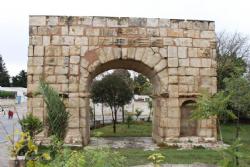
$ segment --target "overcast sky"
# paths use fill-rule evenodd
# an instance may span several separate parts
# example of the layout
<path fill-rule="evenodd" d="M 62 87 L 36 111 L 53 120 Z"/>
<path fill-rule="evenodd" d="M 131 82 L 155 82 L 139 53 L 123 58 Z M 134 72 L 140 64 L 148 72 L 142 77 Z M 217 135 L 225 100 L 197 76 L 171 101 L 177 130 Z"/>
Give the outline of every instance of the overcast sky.
<path fill-rule="evenodd" d="M 63 15 L 86 16 L 115 16 L 119 17 L 123 16 L 136 17 L 145 17 L 177 19 L 190 19 L 213 20 L 216 24 L 216 32 L 224 30 L 233 32 L 237 31 L 250 36 L 250 0 L 2 0 L 0 7 L 0 53 L 3 57 L 10 75 L 15 75 L 22 69 L 27 69 L 27 63 L 28 29 L 28 15 Z"/>

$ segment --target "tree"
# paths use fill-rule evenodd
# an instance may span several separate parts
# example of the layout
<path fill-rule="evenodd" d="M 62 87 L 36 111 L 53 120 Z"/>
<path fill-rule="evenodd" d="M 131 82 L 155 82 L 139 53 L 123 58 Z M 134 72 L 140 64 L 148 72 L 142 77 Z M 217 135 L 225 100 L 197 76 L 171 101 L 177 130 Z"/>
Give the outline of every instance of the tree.
<path fill-rule="evenodd" d="M 27 85 L 27 72 L 26 72 L 23 70 L 21 70 L 19 74 L 13 77 L 12 78 L 12 86 L 15 87 L 25 87 L 26 89 Z"/>
<path fill-rule="evenodd" d="M 242 77 L 238 78 L 231 78 L 225 79 L 225 86 L 226 84 L 225 92 L 230 96 L 229 101 L 229 108 L 233 111 L 236 116 L 237 114 L 236 129 L 236 138 L 240 137 L 239 136 L 239 125 L 240 117 L 247 117 L 250 111 L 250 82 L 246 79 Z"/>
<path fill-rule="evenodd" d="M 0 55 L 0 86 L 7 87 L 11 86 L 10 85 L 10 80 L 9 82 L 10 77 L 7 70 L 5 66 L 5 64 L 3 60 L 2 55 Z"/>
<path fill-rule="evenodd" d="M 129 76 L 131 76 L 128 70 L 124 69 L 117 69 L 113 71 L 113 74 L 118 76 L 123 79 L 132 91 L 133 91 L 134 87 L 134 84 L 132 78 Z M 124 124 L 125 120 L 125 115 L 124 106 L 121 107 L 122 115 L 122 121 Z"/>
<path fill-rule="evenodd" d="M 140 95 L 151 95 L 152 91 L 152 85 L 146 77 L 145 77 L 141 74 L 140 74 L 134 78 L 134 93 Z"/>
<path fill-rule="evenodd" d="M 120 108 L 126 104 L 128 104 L 131 100 L 133 96 L 133 94 L 131 90 L 123 79 L 122 80 L 119 76 L 111 74 L 108 74 L 101 79 L 99 84 L 92 85 L 91 92 L 92 98 L 95 99 L 103 98 L 103 102 L 108 105 L 111 109 L 112 112 L 113 128 L 114 133 L 116 133 L 117 115 L 117 113 L 119 109 Z M 103 89 L 102 97 L 100 97 L 100 92 L 96 90 L 99 90 L 99 86 L 101 86 L 105 89 Z"/>
<path fill-rule="evenodd" d="M 94 80 L 92 84 L 92 96 L 93 94 L 92 99 L 93 103 L 101 103 L 102 105 L 102 112 L 101 110 L 102 114 L 103 124 L 104 126 L 104 116 L 103 107 L 105 96 L 104 91 L 105 93 L 105 88 L 103 84 L 104 83 L 99 80 Z M 95 110 L 94 112 L 94 126 L 95 124 Z"/>
<path fill-rule="evenodd" d="M 224 80 L 225 78 L 238 77 L 243 76 L 243 75 L 246 71 L 247 64 L 245 59 L 249 56 L 250 52 L 250 46 L 249 42 L 248 37 L 241 35 L 243 34 L 237 33 L 238 32 L 231 34 L 226 32 L 222 32 L 217 34 L 217 69 L 218 85 L 218 89 L 221 90 L 225 88 Z"/>

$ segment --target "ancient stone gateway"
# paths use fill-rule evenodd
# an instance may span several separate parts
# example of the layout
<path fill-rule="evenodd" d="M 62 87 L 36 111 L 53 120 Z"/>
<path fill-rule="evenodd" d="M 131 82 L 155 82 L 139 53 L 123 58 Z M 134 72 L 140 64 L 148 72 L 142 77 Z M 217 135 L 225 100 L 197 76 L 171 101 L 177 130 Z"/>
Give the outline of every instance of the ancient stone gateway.
<path fill-rule="evenodd" d="M 89 91 L 92 80 L 98 74 L 110 69 L 123 68 L 133 70 L 141 73 L 148 77 L 153 85 L 153 106 L 154 107 L 152 137 L 157 142 L 162 142 L 171 139 L 177 139 L 181 136 L 190 135 L 195 135 L 201 138 L 216 138 L 216 121 L 213 119 L 198 121 L 195 124 L 187 123 L 187 118 L 182 118 L 188 114 L 182 113 L 191 110 L 185 109 L 186 101 L 195 101 L 200 89 L 206 89 L 211 93 L 217 92 L 216 83 L 216 52 L 215 47 L 216 43 L 214 22 L 210 21 L 161 19 L 155 18 L 130 18 L 124 17 L 120 18 L 110 17 L 77 17 L 55 16 L 30 16 L 30 35 L 28 69 L 28 111 L 39 117 L 44 121 L 46 118 L 46 110 L 42 97 L 38 95 L 32 95 L 32 92 L 36 91 L 41 77 L 43 78 L 58 91 L 66 96 L 65 103 L 67 109 L 71 114 L 67 134 L 64 143 L 86 145 L 90 139 L 89 110 L 89 100 L 90 96 Z M 185 133 L 183 128 L 190 129 L 186 126 L 193 126 L 191 132 Z M 46 138 L 46 131 L 36 137 Z"/>

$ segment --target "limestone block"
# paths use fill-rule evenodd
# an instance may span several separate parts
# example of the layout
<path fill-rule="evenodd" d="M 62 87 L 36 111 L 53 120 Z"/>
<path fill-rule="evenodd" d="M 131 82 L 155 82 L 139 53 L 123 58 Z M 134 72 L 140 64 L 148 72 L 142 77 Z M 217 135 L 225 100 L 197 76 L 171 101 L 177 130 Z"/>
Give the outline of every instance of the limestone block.
<path fill-rule="evenodd" d="M 30 57 L 34 56 L 34 47 L 31 45 L 29 45 L 28 48 L 28 56 Z"/>
<path fill-rule="evenodd" d="M 164 27 L 169 28 L 170 26 L 170 20 L 168 19 L 164 19 L 160 18 L 159 21 L 159 25 L 160 27 Z"/>
<path fill-rule="evenodd" d="M 200 36 L 200 38 L 202 38 L 215 39 L 216 37 L 216 35 L 214 31 L 201 31 Z"/>
<path fill-rule="evenodd" d="M 180 126 L 180 119 L 178 118 L 168 118 L 167 120 L 168 124 L 168 128 L 179 128 Z"/>
<path fill-rule="evenodd" d="M 52 36 L 52 42 L 50 42 L 54 45 L 74 45 L 74 37 L 72 36 Z"/>
<path fill-rule="evenodd" d="M 103 46 L 101 45 L 107 46 L 108 45 L 112 45 L 113 43 L 113 38 L 111 37 L 99 37 L 98 41 L 98 45 Z"/>
<path fill-rule="evenodd" d="M 119 18 L 113 17 L 108 17 L 107 20 L 107 27 L 119 27 L 119 23 L 118 25 L 119 21 Z"/>
<path fill-rule="evenodd" d="M 55 26 L 45 26 L 47 27 L 41 26 L 43 27 L 38 27 L 38 35 L 43 35 L 41 36 L 48 35 L 61 35 L 61 27 Z"/>
<path fill-rule="evenodd" d="M 193 47 L 208 47 L 206 48 L 210 47 L 210 41 L 205 39 L 193 39 Z"/>
<path fill-rule="evenodd" d="M 160 35 L 159 29 L 157 28 L 148 28 L 147 31 L 147 35 L 151 37 L 151 36 L 154 37 L 159 37 Z"/>
<path fill-rule="evenodd" d="M 183 37 L 183 29 L 175 29 L 169 28 L 171 29 L 167 29 L 167 33 L 169 37 Z"/>
<path fill-rule="evenodd" d="M 178 58 L 168 58 L 168 67 L 178 67 Z"/>
<path fill-rule="evenodd" d="M 93 17 L 89 16 L 85 16 L 80 18 L 81 22 L 81 25 L 89 26 L 93 25 L 92 24 Z"/>
<path fill-rule="evenodd" d="M 46 24 L 46 16 L 30 16 L 29 19 L 29 25 L 34 26 L 45 26 Z"/>
<path fill-rule="evenodd" d="M 159 19 L 157 18 L 147 18 L 147 25 L 146 23 L 147 27 L 158 27 L 159 25 Z"/>
<path fill-rule="evenodd" d="M 192 85 L 194 84 L 194 77 L 192 76 L 179 76 L 179 84 L 183 84 Z"/>
<path fill-rule="evenodd" d="M 98 37 L 91 37 L 87 38 L 89 39 L 89 44 L 90 46 L 94 46 L 98 45 L 99 40 Z"/>
<path fill-rule="evenodd" d="M 81 56 L 85 56 L 85 54 L 88 50 L 88 46 L 81 46 Z"/>
<path fill-rule="evenodd" d="M 42 36 L 31 36 L 29 39 L 29 44 L 32 45 L 43 45 L 43 40 Z"/>
<path fill-rule="evenodd" d="M 211 67 L 212 64 L 211 59 L 207 58 L 202 58 L 201 61 L 201 66 L 204 67 Z"/>
<path fill-rule="evenodd" d="M 48 25 L 58 25 L 58 20 L 59 22 L 58 17 L 54 16 L 50 16 L 48 19 Z"/>
<path fill-rule="evenodd" d="M 57 79 L 57 83 L 68 83 L 68 81 L 69 81 L 67 76 L 65 75 L 59 75 L 55 76 L 57 77 L 56 81 Z"/>
<path fill-rule="evenodd" d="M 208 22 L 206 21 L 194 21 L 193 24 L 193 29 L 202 30 L 208 30 Z"/>
<path fill-rule="evenodd" d="M 31 100 L 32 104 L 32 107 L 35 108 L 39 108 L 40 106 L 40 108 L 44 106 L 44 102 L 43 98 L 35 98 L 35 97 L 31 99 L 32 101 Z"/>
<path fill-rule="evenodd" d="M 87 28 L 86 31 L 86 36 L 99 36 L 100 32 L 100 29 L 98 28 Z"/>
<path fill-rule="evenodd" d="M 50 45 L 50 36 L 43 36 L 43 46 L 47 46 Z"/>
<path fill-rule="evenodd" d="M 74 56 L 79 55 L 80 56 L 81 51 L 81 47 L 79 46 L 70 46 L 69 51 L 70 56 Z"/>
<path fill-rule="evenodd" d="M 69 29 L 69 35 L 83 35 L 84 29 L 83 27 L 79 26 L 70 26 Z"/>
<path fill-rule="evenodd" d="M 79 65 L 71 64 L 70 65 L 70 74 L 73 75 L 78 75 L 79 73 Z"/>
<path fill-rule="evenodd" d="M 192 38 L 176 38 L 175 41 L 176 46 L 190 46 L 188 47 L 192 46 Z"/>
<path fill-rule="evenodd" d="M 186 68 L 184 67 L 180 67 L 179 65 L 178 70 L 178 75 L 181 76 L 185 75 L 186 71 Z"/>
<path fill-rule="evenodd" d="M 176 68 L 168 68 L 168 74 L 171 75 L 178 75 L 178 69 Z"/>
<path fill-rule="evenodd" d="M 99 65 L 101 65 L 100 61 L 98 60 L 94 62 L 95 63 L 90 64 L 88 68 L 88 72 L 90 73 L 94 72 Z"/>
<path fill-rule="evenodd" d="M 107 22 L 105 17 L 94 17 L 93 20 L 93 24 L 92 22 L 93 26 L 94 27 L 105 27 L 106 26 L 106 22 Z"/>
<path fill-rule="evenodd" d="M 167 133 L 167 137 L 178 137 L 179 135 L 179 130 L 180 132 L 179 128 L 167 128 L 167 132 L 165 133 Z"/>
<path fill-rule="evenodd" d="M 176 84 L 178 83 L 178 76 L 169 76 L 168 80 L 169 84 Z M 169 85 L 169 86 L 170 86 L 171 85 Z"/>
<path fill-rule="evenodd" d="M 88 38 L 86 37 L 76 37 L 75 40 L 75 45 L 88 45 Z"/>
<path fill-rule="evenodd" d="M 34 49 L 34 56 L 44 56 L 44 47 L 42 46 L 35 46 Z"/>
<path fill-rule="evenodd" d="M 31 64 L 41 66 L 45 63 L 43 63 L 44 59 L 43 57 L 42 57 L 33 57 L 33 63 Z"/>
<path fill-rule="evenodd" d="M 69 84 L 69 91 L 72 92 L 77 92 L 78 90 L 78 86 L 80 85 L 73 83 L 75 84 Z"/>
<path fill-rule="evenodd" d="M 69 27 L 67 26 L 62 26 L 61 29 L 61 34 L 64 35 L 68 35 L 69 33 Z"/>
<path fill-rule="evenodd" d="M 146 49 L 144 48 L 136 48 L 135 59 L 135 60 L 139 60 L 139 62 L 142 58 L 144 54 Z M 124 54 L 124 49 L 126 48 L 122 48 L 122 54 Z M 122 55 L 122 57 L 123 57 L 123 56 Z"/>
<path fill-rule="evenodd" d="M 62 52 L 61 47 L 59 46 L 46 46 L 45 49 L 45 56 L 61 56 Z"/>
<path fill-rule="evenodd" d="M 178 57 L 181 58 L 187 58 L 187 47 L 178 47 Z"/>
<path fill-rule="evenodd" d="M 190 58 L 190 66 L 193 67 L 201 67 L 201 59 L 199 58 Z"/>
<path fill-rule="evenodd" d="M 188 85 L 184 85 L 183 84 L 179 85 L 179 92 L 182 93 L 187 93 L 188 91 Z"/>
<path fill-rule="evenodd" d="M 188 57 L 198 57 L 198 49 L 196 48 L 188 48 Z"/>
<path fill-rule="evenodd" d="M 83 143 L 82 138 L 82 136 L 79 129 L 77 128 L 69 128 L 67 131 L 66 138 L 65 136 L 64 142 L 67 144 L 76 144 L 82 146 L 82 141 Z"/>
<path fill-rule="evenodd" d="M 179 66 L 182 67 L 189 67 L 189 59 L 187 58 L 185 59 L 179 59 Z"/>
<path fill-rule="evenodd" d="M 170 28 L 174 29 L 178 29 L 179 28 L 179 24 L 180 20 L 171 19 L 170 22 L 171 22 L 170 27 Z"/>
<path fill-rule="evenodd" d="M 160 28 L 159 30 L 161 38 L 162 37 L 167 37 L 168 36 L 167 31 L 167 29 L 165 28 Z"/>
<path fill-rule="evenodd" d="M 200 38 L 200 31 L 198 30 L 184 30 L 184 37 L 195 38 Z"/>
<path fill-rule="evenodd" d="M 199 74 L 199 68 L 196 68 L 189 67 L 185 68 L 185 75 L 187 75 L 198 76 Z"/>
<path fill-rule="evenodd" d="M 167 60 L 165 59 L 161 59 L 159 63 L 154 66 L 154 70 L 157 72 L 158 72 L 164 69 L 165 68 L 167 68 Z"/>
<path fill-rule="evenodd" d="M 33 116 L 37 117 L 41 120 L 43 120 L 43 116 L 45 116 L 43 114 L 44 108 L 39 107 L 41 108 L 37 108 L 33 107 L 32 110 L 32 112 Z"/>
<path fill-rule="evenodd" d="M 142 27 L 146 26 L 147 19 L 143 18 L 136 18 L 130 17 L 128 21 L 129 28 L 130 27 Z"/>
<path fill-rule="evenodd" d="M 97 52 L 98 58 L 100 62 L 101 64 L 102 62 L 102 64 L 106 62 L 106 55 L 103 49 L 98 49 Z"/>
<path fill-rule="evenodd" d="M 168 46 L 168 57 L 171 58 L 177 58 L 177 47 L 173 46 Z"/>
<path fill-rule="evenodd" d="M 177 98 L 169 98 L 168 101 L 168 107 L 179 107 L 179 99 Z"/>
<path fill-rule="evenodd" d="M 163 38 L 163 44 L 164 46 L 175 45 L 175 41 L 174 38 Z"/>
<path fill-rule="evenodd" d="M 45 81 L 48 83 L 55 83 L 56 81 L 56 76 L 54 75 L 49 75 L 45 77 Z"/>
<path fill-rule="evenodd" d="M 209 22 L 209 30 L 215 30 L 215 22 Z"/>
<path fill-rule="evenodd" d="M 212 83 L 212 78 L 207 76 L 202 76 L 201 79 L 201 86 L 202 86 L 206 87 L 211 85 Z"/>
<path fill-rule="evenodd" d="M 193 27 L 192 26 L 192 22 L 191 21 L 183 20 L 184 21 L 180 21 L 179 24 L 179 28 L 182 29 L 192 29 Z"/>
<path fill-rule="evenodd" d="M 168 85 L 168 90 L 170 99 L 172 97 L 179 97 L 179 94 L 178 85 L 170 85 L 172 84 Z M 170 84 L 170 81 L 169 82 Z"/>
<path fill-rule="evenodd" d="M 29 26 L 29 34 L 30 36 L 37 35 L 37 27 L 35 26 Z"/>

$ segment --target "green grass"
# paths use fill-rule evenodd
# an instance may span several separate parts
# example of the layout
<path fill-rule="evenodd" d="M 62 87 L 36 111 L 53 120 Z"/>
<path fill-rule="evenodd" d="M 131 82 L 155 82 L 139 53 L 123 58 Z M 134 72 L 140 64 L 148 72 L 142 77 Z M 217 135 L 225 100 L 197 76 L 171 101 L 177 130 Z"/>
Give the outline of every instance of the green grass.
<path fill-rule="evenodd" d="M 146 164 L 150 162 L 146 158 L 153 153 L 158 152 L 163 154 L 166 158 L 164 162 L 165 163 L 183 164 L 182 163 L 188 164 L 198 162 L 202 163 L 215 164 L 219 162 L 221 157 L 218 151 L 204 149 L 182 150 L 178 150 L 174 148 L 163 148 L 159 150 L 155 151 L 144 151 L 141 149 L 134 149 L 128 148 L 130 149 L 117 149 L 123 156 L 127 157 L 128 166 Z M 115 134 L 113 133 L 112 124 L 98 129 L 96 129 L 91 132 L 101 132 L 103 133 L 102 137 L 113 137 L 118 136 L 116 137 L 131 136 L 151 136 L 151 123 L 139 123 L 131 125 L 131 128 L 128 129 L 126 124 L 119 124 L 117 127 L 117 133 Z M 250 125 L 241 125 L 241 133 L 240 131 L 241 140 L 244 146 L 241 150 L 246 153 L 250 153 Z M 235 129 L 234 125 L 222 125 L 222 132 L 225 143 L 230 144 L 234 141 L 235 137 Z M 241 167 L 245 167 L 250 166 L 250 159 L 246 159 L 240 162 Z"/>
<path fill-rule="evenodd" d="M 113 125 L 107 125 L 101 128 L 92 130 L 91 132 L 91 136 L 95 136 L 93 135 L 97 132 L 102 132 L 102 135 L 99 137 L 140 137 L 149 137 L 151 136 L 152 128 L 152 123 L 150 122 L 139 122 L 135 123 L 132 123 L 130 126 L 130 128 L 128 128 L 127 124 L 117 124 L 117 132 L 115 133 L 113 133 Z"/>

